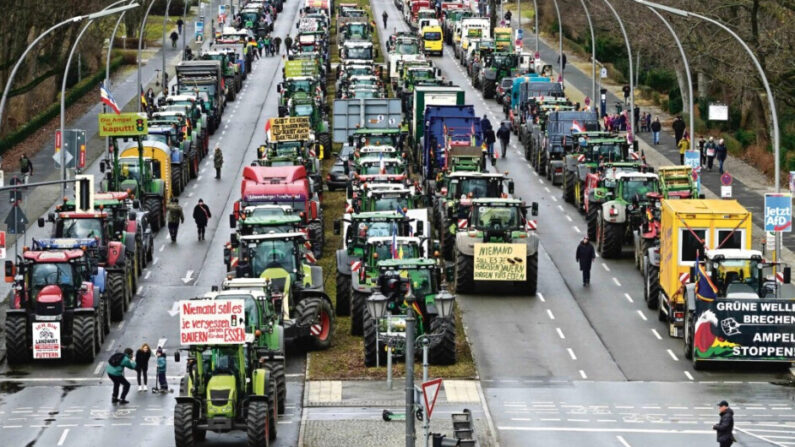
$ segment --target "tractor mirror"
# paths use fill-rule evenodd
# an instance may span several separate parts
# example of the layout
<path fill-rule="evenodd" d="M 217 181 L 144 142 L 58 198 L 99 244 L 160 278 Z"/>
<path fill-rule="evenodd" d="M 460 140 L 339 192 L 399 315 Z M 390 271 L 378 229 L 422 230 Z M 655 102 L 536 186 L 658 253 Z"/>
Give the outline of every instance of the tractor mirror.
<path fill-rule="evenodd" d="M 38 227 L 43 228 L 45 224 L 45 219 L 43 217 L 39 217 L 37 221 Z"/>
<path fill-rule="evenodd" d="M 13 261 L 9 260 L 5 261 L 5 282 L 10 283 L 14 281 L 15 273 L 15 267 Z"/>
<path fill-rule="evenodd" d="M 531 207 L 531 215 L 533 216 L 537 216 L 538 214 L 538 209 L 539 207 L 537 202 L 532 202 Z"/>
<path fill-rule="evenodd" d="M 140 200 L 136 199 L 134 199 L 133 202 L 133 208 L 138 209 L 140 209 Z"/>
<path fill-rule="evenodd" d="M 509 194 L 513 194 L 515 189 L 515 186 L 513 180 L 510 180 L 508 183 L 508 190 Z"/>
<path fill-rule="evenodd" d="M 175 350 L 174 357 L 175 362 L 180 362 L 180 352 Z"/>
<path fill-rule="evenodd" d="M 235 228 L 237 224 L 237 220 L 233 212 L 229 216 L 229 222 L 230 228 Z"/>
<path fill-rule="evenodd" d="M 133 211 L 130 211 L 128 215 L 128 220 L 131 221 L 136 221 L 137 219 L 137 213 Z"/>
<path fill-rule="evenodd" d="M 232 233 L 231 235 L 230 233 L 230 242 L 232 246 L 233 247 L 237 247 L 239 243 L 239 241 L 238 237 L 236 233 Z"/>
<path fill-rule="evenodd" d="M 340 235 L 341 233 L 341 221 L 340 219 L 336 219 L 333 224 L 333 231 L 334 235 Z"/>
<path fill-rule="evenodd" d="M 104 161 L 100 161 L 100 165 L 99 165 L 101 174 L 102 173 L 104 173 L 106 169 L 105 161 L 103 160 Z"/>
<path fill-rule="evenodd" d="M 788 284 L 790 284 L 791 280 L 791 268 L 786 266 L 783 270 L 783 283 Z"/>
<path fill-rule="evenodd" d="M 55 221 L 55 213 L 51 213 L 53 212 L 49 213 L 48 214 L 47 220 L 54 223 Z"/>
<path fill-rule="evenodd" d="M 424 229 L 424 222 L 422 221 L 417 221 L 416 224 L 416 229 L 417 227 L 416 234 L 418 236 L 419 236 L 423 235 Z"/>

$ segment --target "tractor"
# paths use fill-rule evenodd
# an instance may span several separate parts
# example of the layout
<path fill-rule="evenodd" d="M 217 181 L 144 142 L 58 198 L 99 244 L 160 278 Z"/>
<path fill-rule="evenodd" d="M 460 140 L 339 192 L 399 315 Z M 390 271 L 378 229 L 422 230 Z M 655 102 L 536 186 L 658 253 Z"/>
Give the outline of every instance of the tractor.
<path fill-rule="evenodd" d="M 578 142 L 571 153 L 566 154 L 565 158 L 562 191 L 563 189 L 563 199 L 567 202 L 572 203 L 582 212 L 585 208 L 585 181 L 588 174 L 596 171 L 601 163 L 623 162 L 629 158 L 629 146 L 624 138 L 603 132 L 586 132 L 578 135 Z"/>
<path fill-rule="evenodd" d="M 502 78 L 512 76 L 518 64 L 518 55 L 514 53 L 502 52 L 496 52 L 483 55 L 483 64 L 480 71 L 477 75 L 479 78 L 479 83 L 482 87 L 484 99 L 489 99 L 494 98 L 496 91 L 497 84 Z"/>

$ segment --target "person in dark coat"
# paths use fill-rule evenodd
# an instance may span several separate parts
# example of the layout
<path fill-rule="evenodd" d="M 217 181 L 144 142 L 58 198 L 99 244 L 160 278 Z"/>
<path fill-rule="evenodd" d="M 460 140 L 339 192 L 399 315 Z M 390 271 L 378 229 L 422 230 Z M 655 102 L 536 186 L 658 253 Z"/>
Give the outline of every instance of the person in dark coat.
<path fill-rule="evenodd" d="M 487 148 L 488 157 L 492 160 L 492 165 L 494 162 L 494 144 L 496 140 L 495 134 L 492 128 L 490 127 L 483 132 L 484 136 L 484 140 L 486 144 Z"/>
<path fill-rule="evenodd" d="M 713 430 L 717 431 L 717 441 L 720 447 L 730 447 L 735 440 L 733 434 L 733 428 L 734 424 L 733 415 L 733 410 L 729 406 L 727 401 L 723 400 L 718 404 L 720 419 L 718 424 L 713 425 Z"/>
<path fill-rule="evenodd" d="M 499 138 L 501 143 L 502 154 L 501 155 L 503 159 L 506 158 L 507 153 L 507 149 L 509 145 L 511 132 L 506 122 L 503 122 L 500 127 L 496 134 L 497 138 Z"/>
<path fill-rule="evenodd" d="M 660 144 L 660 132 L 662 129 L 662 124 L 660 124 L 660 119 L 659 117 L 655 117 L 653 122 L 651 123 L 651 127 L 652 139 L 654 140 L 654 144 Z"/>
<path fill-rule="evenodd" d="M 151 350 L 148 344 L 144 343 L 135 353 L 135 370 L 137 375 L 138 391 L 146 391 L 147 387 L 148 363 L 151 356 Z"/>
<path fill-rule="evenodd" d="M 209 220 L 212 216 L 210 211 L 208 207 L 200 197 L 197 204 L 193 210 L 193 218 L 197 226 L 198 238 L 199 242 L 205 240 L 205 231 L 207 224 Z"/>
<path fill-rule="evenodd" d="M 589 286 L 590 282 L 590 272 L 593 260 L 595 259 L 595 252 L 594 248 L 590 243 L 587 235 L 578 246 L 576 252 L 576 260 L 579 264 L 583 279 L 583 286 Z"/>
<path fill-rule="evenodd" d="M 239 261 L 237 266 L 235 268 L 235 276 L 238 278 L 247 278 L 252 276 L 251 264 L 247 255 L 244 255 Z"/>
<path fill-rule="evenodd" d="M 681 116 L 677 116 L 675 120 L 673 121 L 672 126 L 675 136 L 675 143 L 677 146 L 684 135 L 686 127 L 685 123 Z"/>
<path fill-rule="evenodd" d="M 719 173 L 722 174 L 724 173 L 724 163 L 727 157 L 727 148 L 724 139 L 720 139 L 717 144 L 715 152 L 719 163 Z"/>

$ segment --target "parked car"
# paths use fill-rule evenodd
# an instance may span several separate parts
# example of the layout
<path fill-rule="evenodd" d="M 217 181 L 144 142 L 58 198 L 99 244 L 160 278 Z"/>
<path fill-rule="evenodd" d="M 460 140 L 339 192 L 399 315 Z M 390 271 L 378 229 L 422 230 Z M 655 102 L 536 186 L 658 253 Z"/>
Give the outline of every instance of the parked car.
<path fill-rule="evenodd" d="M 348 175 L 345 172 L 343 161 L 337 161 L 332 167 L 327 175 L 326 180 L 326 186 L 329 191 L 334 191 L 338 189 L 344 189 L 347 187 L 349 179 Z"/>

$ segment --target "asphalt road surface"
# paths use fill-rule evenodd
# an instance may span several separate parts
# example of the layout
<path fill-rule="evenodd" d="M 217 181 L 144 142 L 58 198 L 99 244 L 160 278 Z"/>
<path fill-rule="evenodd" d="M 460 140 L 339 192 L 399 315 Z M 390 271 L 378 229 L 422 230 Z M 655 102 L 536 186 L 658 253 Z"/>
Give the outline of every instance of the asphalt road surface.
<path fill-rule="evenodd" d="M 115 323 L 95 364 L 75 365 L 64 362 L 38 362 L 10 369 L 5 364 L 0 371 L 0 442 L 4 446 L 173 445 L 173 419 L 174 395 L 161 395 L 136 391 L 134 372 L 127 371 L 127 377 L 134 384 L 127 399 L 132 403 L 122 406 L 111 404 L 111 384 L 104 372 L 105 362 L 112 352 L 129 347 L 135 349 L 145 342 L 153 346 L 162 343 L 169 354 L 168 373 L 170 387 L 177 388 L 184 369 L 184 362 L 174 363 L 173 351 L 178 345 L 178 311 L 173 306 L 176 301 L 205 293 L 222 280 L 225 272 L 222 257 L 222 247 L 229 237 L 228 216 L 238 195 L 242 168 L 256 157 L 256 147 L 263 143 L 265 118 L 276 115 L 278 96 L 275 86 L 281 80 L 281 57 L 272 57 L 257 61 L 236 101 L 227 104 L 222 123 L 210 143 L 211 150 L 218 142 L 225 153 L 222 180 L 215 180 L 211 154 L 201 163 L 201 176 L 190 183 L 179 199 L 188 219 L 180 228 L 176 245 L 167 240 L 167 230 L 162 230 L 156 239 L 153 263 L 145 269 L 131 310 L 120 323 Z M 276 446 L 296 446 L 300 422 L 305 356 L 299 352 L 288 356 L 287 412 L 279 419 Z M 205 200 L 213 214 L 204 243 L 198 241 L 190 214 L 199 197 Z M 288 2 L 276 22 L 275 35 L 283 36 L 292 30 L 300 2 Z M 208 433 L 206 445 L 238 445 L 246 440 L 244 431 L 221 435 Z M 44 237 L 51 230 L 34 228 L 27 237 Z M 97 163 L 87 172 L 99 175 Z M 151 387 L 155 368 L 151 365 L 149 373 Z"/>

